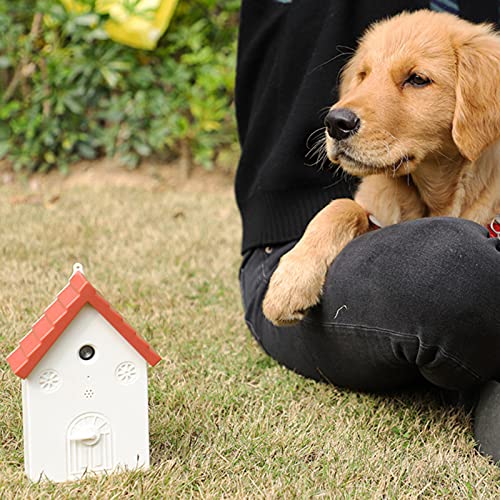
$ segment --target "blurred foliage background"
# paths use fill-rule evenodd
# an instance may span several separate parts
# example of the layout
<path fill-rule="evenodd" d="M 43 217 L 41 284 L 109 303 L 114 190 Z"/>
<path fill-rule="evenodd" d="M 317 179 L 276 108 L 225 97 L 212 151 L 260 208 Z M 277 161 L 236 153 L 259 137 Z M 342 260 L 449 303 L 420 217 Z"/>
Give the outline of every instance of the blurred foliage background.
<path fill-rule="evenodd" d="M 180 0 L 167 30 L 153 50 L 132 48 L 112 40 L 106 30 L 109 14 L 96 12 L 95 1 L 81 0 L 85 8 L 67 9 L 59 0 L 0 0 L 0 159 L 6 159 L 17 170 L 44 171 L 54 167 L 66 172 L 73 161 L 107 156 L 117 158 L 126 166 L 135 167 L 144 159 L 151 157 L 167 161 L 180 158 L 185 162 L 213 169 L 221 156 L 237 148 L 233 104 L 236 39 L 240 0 Z M 133 11 L 139 0 L 125 0 L 124 5 Z"/>

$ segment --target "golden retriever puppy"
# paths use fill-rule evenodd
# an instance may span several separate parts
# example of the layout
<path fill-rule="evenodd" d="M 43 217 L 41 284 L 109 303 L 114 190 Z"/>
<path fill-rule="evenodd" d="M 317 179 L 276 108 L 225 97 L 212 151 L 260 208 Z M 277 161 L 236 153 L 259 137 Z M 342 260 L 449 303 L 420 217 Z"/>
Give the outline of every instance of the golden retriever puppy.
<path fill-rule="evenodd" d="M 449 14 L 423 10 L 413 13 L 404 13 L 373 25 L 362 38 L 355 54 L 342 73 L 339 102 L 332 106 L 326 118 L 326 150 L 331 161 L 339 163 L 346 172 L 363 178 L 354 199 L 336 199 L 316 215 L 295 247 L 283 257 L 272 277 L 263 305 L 264 315 L 276 325 L 291 324 L 301 319 L 308 308 L 318 303 L 329 265 L 348 242 L 370 229 L 369 215 L 373 215 L 383 226 L 422 217 L 447 216 L 467 218 L 487 227 L 500 211 L 500 39 L 489 25 L 475 25 Z"/>

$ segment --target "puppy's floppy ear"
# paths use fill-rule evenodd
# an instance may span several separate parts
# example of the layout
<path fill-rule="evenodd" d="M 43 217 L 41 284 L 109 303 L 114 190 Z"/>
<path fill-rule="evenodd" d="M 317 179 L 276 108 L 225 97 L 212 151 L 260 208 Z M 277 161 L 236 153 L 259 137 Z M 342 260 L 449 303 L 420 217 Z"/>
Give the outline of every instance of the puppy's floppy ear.
<path fill-rule="evenodd" d="M 485 149 L 500 137 L 500 38 L 490 31 L 488 27 L 481 26 L 482 33 L 473 35 L 456 46 L 458 60 L 457 71 L 456 104 L 452 129 L 452 137 L 462 155 L 471 161 L 475 161 Z"/>

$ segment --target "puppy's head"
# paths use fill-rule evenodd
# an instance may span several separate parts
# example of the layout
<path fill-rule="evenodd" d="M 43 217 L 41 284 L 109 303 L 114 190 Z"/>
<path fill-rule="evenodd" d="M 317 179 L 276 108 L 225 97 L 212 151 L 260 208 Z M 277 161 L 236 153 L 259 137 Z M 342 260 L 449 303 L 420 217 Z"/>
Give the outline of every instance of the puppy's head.
<path fill-rule="evenodd" d="M 414 13 L 405 13 L 374 25 L 363 37 L 354 56 L 343 71 L 340 89 L 340 99 L 330 110 L 325 120 L 327 153 L 331 161 L 340 163 L 349 173 L 361 176 L 385 172 L 395 175 L 405 175 L 413 172 L 423 160 L 463 157 L 474 162 L 483 150 L 498 139 L 500 130 L 500 39 L 487 25 L 474 25 L 449 14 L 426 11 L 419 11 Z"/>

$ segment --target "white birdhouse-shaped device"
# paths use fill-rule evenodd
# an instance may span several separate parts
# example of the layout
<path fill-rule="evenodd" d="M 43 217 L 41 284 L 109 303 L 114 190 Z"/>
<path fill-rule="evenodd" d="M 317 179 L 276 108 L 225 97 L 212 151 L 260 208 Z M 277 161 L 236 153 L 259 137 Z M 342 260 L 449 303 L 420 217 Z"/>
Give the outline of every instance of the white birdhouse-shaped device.
<path fill-rule="evenodd" d="M 28 477 L 35 481 L 45 477 L 56 482 L 78 479 L 86 473 L 149 467 L 148 397 L 147 364 L 155 365 L 161 358 L 123 319 L 96 290 L 84 276 L 80 265 L 76 265 L 68 283 L 7 359 L 15 374 L 22 378 L 25 466 Z"/>

